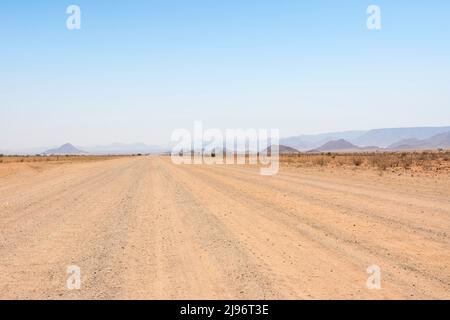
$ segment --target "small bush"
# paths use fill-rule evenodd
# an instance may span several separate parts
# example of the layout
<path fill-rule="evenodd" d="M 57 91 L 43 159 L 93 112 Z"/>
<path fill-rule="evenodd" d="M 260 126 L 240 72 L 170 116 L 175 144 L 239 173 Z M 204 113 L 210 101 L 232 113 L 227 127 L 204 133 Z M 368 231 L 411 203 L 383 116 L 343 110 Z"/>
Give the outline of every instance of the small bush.
<path fill-rule="evenodd" d="M 393 167 L 395 164 L 394 165 L 394 160 L 390 158 L 390 156 L 386 154 L 378 154 L 374 156 L 373 156 L 371 160 L 372 166 L 376 167 L 379 169 L 384 171 L 385 170 L 389 167 Z"/>
<path fill-rule="evenodd" d="M 329 163 L 328 162 L 325 158 L 326 157 L 321 157 L 314 159 L 313 163 L 320 166 L 324 166 Z"/>
<path fill-rule="evenodd" d="M 424 170 L 427 171 L 428 171 L 432 169 L 432 165 L 430 161 L 426 161 L 422 162 L 422 165 L 421 165 Z"/>
<path fill-rule="evenodd" d="M 354 157 L 352 159 L 352 163 L 356 166 L 360 166 L 363 162 L 363 158 L 359 156 Z"/>
<path fill-rule="evenodd" d="M 400 165 L 405 169 L 410 169 L 413 163 L 412 153 L 411 155 L 409 155 L 406 153 L 402 153 L 400 159 Z"/>
<path fill-rule="evenodd" d="M 425 152 L 420 153 L 418 159 L 421 161 L 425 161 L 430 159 L 428 152 L 424 151 Z"/>

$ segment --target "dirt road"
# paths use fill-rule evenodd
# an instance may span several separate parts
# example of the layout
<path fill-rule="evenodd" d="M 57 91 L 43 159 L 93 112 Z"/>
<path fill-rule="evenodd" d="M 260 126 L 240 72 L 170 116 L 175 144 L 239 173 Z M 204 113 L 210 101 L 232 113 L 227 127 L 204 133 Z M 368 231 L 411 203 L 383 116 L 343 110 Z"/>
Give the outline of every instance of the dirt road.
<path fill-rule="evenodd" d="M 257 169 L 240 166 L 175 166 L 169 158 L 149 157 L 136 157 L 84 163 L 78 162 L 50 166 L 18 164 L 13 172 L 0 171 L 0 298 L 61 299 L 93 298 L 100 299 L 126 298 L 171 299 L 263 299 L 361 298 L 366 299 L 397 298 L 450 298 L 450 179 L 369 174 L 362 172 L 336 172 L 314 169 L 282 170 L 276 177 L 259 176 Z M 67 290 L 68 265 L 78 265 L 81 271 L 81 289 Z M 377 264 L 381 269 L 381 290 L 367 289 L 368 267 Z"/>

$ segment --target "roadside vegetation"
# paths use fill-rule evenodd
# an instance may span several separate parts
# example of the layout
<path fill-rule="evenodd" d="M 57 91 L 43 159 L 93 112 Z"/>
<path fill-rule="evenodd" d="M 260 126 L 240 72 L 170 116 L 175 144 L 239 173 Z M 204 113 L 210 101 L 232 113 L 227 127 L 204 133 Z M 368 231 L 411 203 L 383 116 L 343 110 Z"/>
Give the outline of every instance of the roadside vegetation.
<path fill-rule="evenodd" d="M 384 152 L 362 153 L 331 153 L 301 154 L 283 155 L 280 157 L 282 165 L 297 167 L 329 167 L 372 168 L 381 171 L 396 170 L 400 169 L 407 170 L 412 170 L 435 171 L 446 170 L 450 171 L 450 151 L 440 150 L 438 151 L 408 152 Z"/>
<path fill-rule="evenodd" d="M 123 157 L 128 157 L 126 156 L 86 156 L 68 155 L 52 156 L 32 155 L 28 155 L 24 156 L 20 155 L 11 155 L 5 156 L 7 155 L 0 154 L 0 163 L 21 163 L 26 162 L 24 163 L 37 162 L 63 162 L 86 161 L 96 161 L 112 159 Z M 132 156 L 141 156 L 139 155 L 129 155 Z"/>

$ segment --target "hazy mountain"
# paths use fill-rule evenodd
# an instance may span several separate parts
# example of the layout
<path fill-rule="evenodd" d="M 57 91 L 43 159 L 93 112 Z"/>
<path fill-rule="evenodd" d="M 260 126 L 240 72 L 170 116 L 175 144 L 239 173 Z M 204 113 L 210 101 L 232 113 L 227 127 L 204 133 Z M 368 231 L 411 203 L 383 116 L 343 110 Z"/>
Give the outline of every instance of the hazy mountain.
<path fill-rule="evenodd" d="M 279 151 L 278 149 L 279 154 L 296 154 L 300 153 L 300 151 L 294 148 L 287 146 L 283 145 L 279 145 L 278 147 Z M 264 153 L 271 154 L 273 146 L 270 146 L 264 150 Z"/>
<path fill-rule="evenodd" d="M 360 146 L 368 145 L 372 145 L 380 147 L 387 147 L 401 140 L 412 139 L 418 139 L 420 140 L 427 139 L 435 135 L 443 133 L 450 131 L 450 127 L 413 127 L 411 128 L 399 128 L 381 129 L 377 129 L 371 130 L 357 138 L 353 140 L 349 140 L 353 143 Z"/>
<path fill-rule="evenodd" d="M 368 131 L 345 131 L 341 132 L 332 132 L 314 135 L 301 135 L 293 137 L 284 138 L 280 139 L 280 144 L 294 148 L 300 151 L 304 151 L 314 149 L 319 147 L 329 141 L 342 139 L 346 140 L 350 140 L 355 139 L 366 133 Z"/>
<path fill-rule="evenodd" d="M 83 155 L 88 153 L 75 147 L 72 144 L 68 143 L 63 145 L 58 148 L 52 149 L 50 149 L 44 152 L 43 154 L 48 155 Z"/>
<path fill-rule="evenodd" d="M 294 137 L 284 138 L 280 139 L 280 143 L 284 144 L 283 145 L 291 147 L 296 149 L 299 150 L 305 151 L 316 147 L 317 143 L 305 140 L 300 136 L 296 137 Z"/>
<path fill-rule="evenodd" d="M 135 143 L 131 144 L 119 143 L 113 143 L 113 144 L 101 146 L 85 147 L 84 149 L 93 154 L 103 155 L 112 154 L 120 155 L 129 154 L 135 154 L 139 153 L 144 154 L 153 154 L 167 152 L 168 150 L 164 148 L 157 146 L 147 145 L 143 143 Z"/>
<path fill-rule="evenodd" d="M 450 148 L 450 130 L 449 132 L 438 134 L 428 139 L 424 140 L 425 143 L 428 144 L 433 147 L 438 148 Z"/>
<path fill-rule="evenodd" d="M 421 140 L 419 139 L 407 139 L 399 141 L 389 146 L 388 149 L 395 150 L 405 150 L 422 149 L 426 149 L 428 148 L 432 149 L 443 148 L 450 148 L 450 131 L 445 133 L 438 134 L 426 139 Z"/>
<path fill-rule="evenodd" d="M 409 139 L 404 139 L 394 143 L 388 146 L 387 149 L 395 150 L 396 149 L 400 149 L 404 147 L 405 146 L 412 146 L 420 144 L 421 140 L 416 138 L 413 138 Z"/>
<path fill-rule="evenodd" d="M 310 151 L 311 152 L 325 152 L 346 151 L 352 151 L 361 149 L 357 146 L 343 139 L 338 139 L 340 140 L 336 140 L 330 141 L 321 146 L 320 147 Z"/>
<path fill-rule="evenodd" d="M 280 139 L 280 144 L 295 148 L 302 151 L 317 149 L 327 142 L 343 139 L 359 147 L 366 146 L 374 146 L 384 148 L 401 140 L 410 139 L 416 139 L 420 140 L 427 139 L 435 135 L 450 131 L 450 127 L 412 127 L 410 128 L 398 128 L 376 129 L 365 131 L 353 131 L 333 132 L 314 135 L 301 135 L 293 137 L 289 137 Z"/>

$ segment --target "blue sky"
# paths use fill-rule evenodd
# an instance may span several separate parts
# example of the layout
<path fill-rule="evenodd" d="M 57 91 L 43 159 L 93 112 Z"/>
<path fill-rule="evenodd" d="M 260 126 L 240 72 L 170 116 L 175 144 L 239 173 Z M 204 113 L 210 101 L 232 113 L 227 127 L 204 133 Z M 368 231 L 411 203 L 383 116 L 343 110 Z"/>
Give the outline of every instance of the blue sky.
<path fill-rule="evenodd" d="M 420 1 L 354 1 L 243 0 L 79 1 L 0 1 L 0 149 L 58 145 L 69 141 L 78 145 L 91 145 L 115 142 L 142 142 L 152 144 L 167 144 L 173 129 L 192 128 L 193 120 L 201 120 L 207 128 L 279 128 L 282 136 L 344 130 L 389 127 L 450 125 L 450 2 L 442 0 Z M 366 9 L 372 3 L 381 7 L 382 29 L 377 32 L 366 29 Z M 81 30 L 67 30 L 66 25 L 66 7 L 76 3 L 81 9 Z"/>

